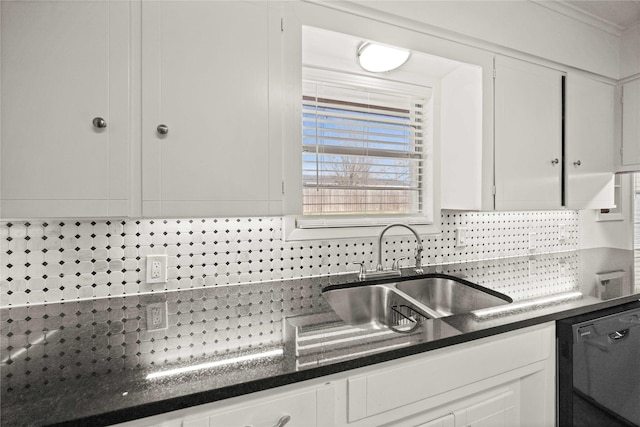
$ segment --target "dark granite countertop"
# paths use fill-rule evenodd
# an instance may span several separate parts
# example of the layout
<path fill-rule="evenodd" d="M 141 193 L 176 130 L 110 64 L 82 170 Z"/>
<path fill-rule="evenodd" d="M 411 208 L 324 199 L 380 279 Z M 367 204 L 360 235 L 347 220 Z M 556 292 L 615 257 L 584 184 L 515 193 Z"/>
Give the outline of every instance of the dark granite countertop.
<path fill-rule="evenodd" d="M 394 359 L 525 327 L 639 300 L 640 290 L 633 282 L 633 251 L 603 248 L 577 251 L 432 266 L 425 269 L 425 274 L 437 273 L 455 275 L 510 296 L 514 301 L 507 310 L 493 313 L 457 315 L 425 321 L 421 327 L 408 334 L 352 328 L 342 324 L 322 296 L 322 289 L 330 285 L 348 284 L 358 280 L 354 274 L 254 283 L 52 304 L 0 309 L 2 363 L 1 426 L 64 425 L 107 425 L 224 399 Z M 148 330 L 147 305 L 166 302 L 168 328 Z M 347 344 L 333 343 L 330 332 L 338 328 L 350 337 Z M 305 335 L 305 343 L 291 341 L 291 332 L 297 328 L 298 336 Z M 405 269 L 404 277 L 414 276 L 410 269 Z M 531 274 L 530 260 L 535 263 L 535 274 Z M 610 279 L 601 285 L 597 277 Z"/>

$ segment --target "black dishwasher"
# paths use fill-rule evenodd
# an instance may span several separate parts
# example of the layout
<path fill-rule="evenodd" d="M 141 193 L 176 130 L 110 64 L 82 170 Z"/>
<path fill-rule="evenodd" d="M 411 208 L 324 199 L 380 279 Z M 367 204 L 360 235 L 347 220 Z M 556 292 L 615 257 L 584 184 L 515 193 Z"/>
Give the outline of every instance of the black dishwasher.
<path fill-rule="evenodd" d="M 558 321 L 557 326 L 557 361 L 558 423 L 559 427 L 572 426 L 596 427 L 640 426 L 640 302 L 636 301 L 627 304 Z"/>

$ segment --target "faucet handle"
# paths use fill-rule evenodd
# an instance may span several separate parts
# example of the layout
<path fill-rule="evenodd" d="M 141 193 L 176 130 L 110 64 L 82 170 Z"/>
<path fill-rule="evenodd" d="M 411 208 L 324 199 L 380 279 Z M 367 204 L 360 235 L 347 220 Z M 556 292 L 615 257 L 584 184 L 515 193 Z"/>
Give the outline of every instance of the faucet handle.
<path fill-rule="evenodd" d="M 365 262 L 363 261 L 361 262 L 350 262 L 350 264 L 355 264 L 360 266 L 358 276 L 359 280 L 364 280 L 366 277 L 366 273 Z"/>
<path fill-rule="evenodd" d="M 408 257 L 400 257 L 395 260 L 394 261 L 392 265 L 392 270 L 399 270 L 401 267 L 399 262 L 405 259 L 408 259 Z"/>

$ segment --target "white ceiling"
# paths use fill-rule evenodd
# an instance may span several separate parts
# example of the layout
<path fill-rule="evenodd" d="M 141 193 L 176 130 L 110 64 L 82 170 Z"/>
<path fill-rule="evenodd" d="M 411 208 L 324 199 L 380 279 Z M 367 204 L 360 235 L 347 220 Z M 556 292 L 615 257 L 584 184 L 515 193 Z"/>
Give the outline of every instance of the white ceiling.
<path fill-rule="evenodd" d="M 619 31 L 623 31 L 640 23 L 640 1 L 636 0 L 594 0 L 580 1 L 564 0 L 559 2 L 576 11 L 601 22 L 604 25 L 608 25 L 615 28 Z"/>

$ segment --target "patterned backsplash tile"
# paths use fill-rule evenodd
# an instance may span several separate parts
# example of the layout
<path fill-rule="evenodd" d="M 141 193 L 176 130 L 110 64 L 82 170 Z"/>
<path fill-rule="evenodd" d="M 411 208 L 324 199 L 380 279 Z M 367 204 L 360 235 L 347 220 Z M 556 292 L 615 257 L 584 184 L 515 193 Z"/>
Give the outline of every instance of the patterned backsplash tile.
<path fill-rule="evenodd" d="M 282 240 L 282 217 L 174 220 L 76 220 L 8 222 L 0 224 L 2 307 L 0 346 L 3 396 L 21 399 L 24 393 L 55 393 L 61 383 L 80 383 L 97 378 L 107 380 L 122 372 L 135 372 L 283 345 L 283 318 L 317 313 L 329 309 L 320 292 L 326 281 L 318 276 L 357 271 L 352 261 L 375 262 L 377 239 L 288 242 Z M 442 234 L 424 236 L 423 264 L 441 264 L 440 272 L 455 274 L 520 300 L 573 290 L 578 286 L 578 217 L 576 211 L 551 212 L 483 213 L 442 213 Z M 145 256 L 154 253 L 168 255 L 168 284 L 146 284 Z M 404 236 L 385 238 L 383 254 L 387 267 L 396 259 L 413 255 L 415 239 Z M 167 308 L 166 328 L 152 329 L 148 325 L 149 305 L 162 304 Z M 455 244 L 455 228 L 467 228 L 468 245 L 459 249 Z M 567 239 L 558 240 L 558 224 L 566 225 Z M 531 260 L 536 262 L 536 274 L 531 276 Z M 528 247 L 531 237 L 537 248 Z M 312 277 L 304 280 L 286 279 Z"/>
<path fill-rule="evenodd" d="M 356 271 L 355 261 L 365 261 L 371 269 L 377 252 L 377 238 L 294 242 L 283 241 L 282 217 L 259 218 L 174 219 L 160 220 L 137 219 L 114 220 L 67 220 L 17 221 L 0 223 L 0 306 L 7 307 L 161 292 L 168 290 L 179 290 L 345 273 Z M 578 249 L 578 214 L 574 211 L 545 211 L 541 212 L 473 212 L 469 213 L 443 212 L 441 234 L 423 236 L 423 264 L 438 264 L 559 252 Z M 412 256 L 416 244 L 413 236 L 387 237 L 384 242 L 383 260 L 388 267 L 396 259 Z M 168 254 L 168 282 L 164 284 L 146 284 L 146 256 L 150 254 Z M 455 245 L 455 231 L 459 226 L 467 229 L 468 246 L 460 248 Z M 559 240 L 559 224 L 565 224 L 567 235 L 564 240 Z M 535 249 L 530 249 L 530 240 L 534 241 Z"/>

